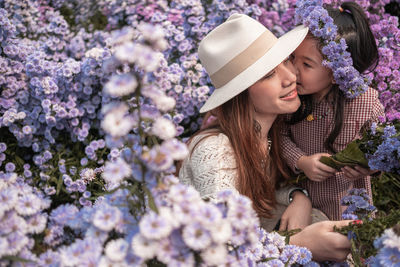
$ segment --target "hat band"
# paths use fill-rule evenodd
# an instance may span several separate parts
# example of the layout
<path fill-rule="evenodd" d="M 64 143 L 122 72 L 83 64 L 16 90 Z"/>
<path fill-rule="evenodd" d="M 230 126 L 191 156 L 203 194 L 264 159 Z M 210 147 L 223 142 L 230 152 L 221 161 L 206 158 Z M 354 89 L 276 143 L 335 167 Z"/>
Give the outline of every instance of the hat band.
<path fill-rule="evenodd" d="M 269 31 L 265 31 L 243 51 L 236 56 L 216 72 L 210 76 L 212 82 L 215 88 L 220 88 L 226 84 L 266 54 L 267 51 L 276 43 L 278 39 Z"/>

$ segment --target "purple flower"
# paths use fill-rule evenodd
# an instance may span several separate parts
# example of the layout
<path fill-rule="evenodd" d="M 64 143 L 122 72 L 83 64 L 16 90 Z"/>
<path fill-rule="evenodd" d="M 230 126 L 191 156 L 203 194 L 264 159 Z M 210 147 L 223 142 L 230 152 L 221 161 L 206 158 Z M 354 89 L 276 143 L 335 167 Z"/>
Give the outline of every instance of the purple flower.
<path fill-rule="evenodd" d="M 106 231 L 110 231 L 118 224 L 122 217 L 122 215 L 121 211 L 118 208 L 110 206 L 106 204 L 104 204 L 95 211 L 93 218 L 93 225 L 94 225 L 101 230 Z"/>
<path fill-rule="evenodd" d="M 71 220 L 77 215 L 79 211 L 77 207 L 71 204 L 63 204 L 65 205 L 61 205 L 52 211 L 49 218 L 58 224 L 62 225 L 66 224 L 69 220 Z"/>
<path fill-rule="evenodd" d="M 189 247 L 195 250 L 199 250 L 204 249 L 210 245 L 212 241 L 210 232 L 203 225 L 198 222 L 194 222 L 190 224 L 189 224 L 184 227 L 182 235 L 183 239 L 187 245 Z"/>
<path fill-rule="evenodd" d="M 16 168 L 14 163 L 10 162 L 8 162 L 5 166 L 5 170 L 8 172 L 13 172 L 15 169 Z"/>
<path fill-rule="evenodd" d="M 344 39 L 336 40 L 337 34 L 337 28 L 332 19 L 322 5 L 323 1 L 306 0 L 301 3 L 303 4 L 298 4 L 295 10 L 295 15 L 296 23 L 308 26 L 311 33 L 322 40 L 323 46 L 321 52 L 326 56 L 327 60 L 323 62 L 325 66 L 331 68 L 336 82 L 347 98 L 353 98 L 365 92 L 368 88 L 369 80 L 364 77 L 354 68 L 351 56 L 349 52 L 347 52 L 347 45 Z"/>
<path fill-rule="evenodd" d="M 113 184 L 117 184 L 121 182 L 124 178 L 128 177 L 132 174 L 132 170 L 130 166 L 122 159 L 118 157 L 115 161 L 111 162 L 110 161 L 106 162 L 106 164 L 104 168 L 104 172 L 102 174 L 103 179 L 107 182 Z"/>
<path fill-rule="evenodd" d="M 167 237 L 171 233 L 173 225 L 172 224 L 172 218 L 170 213 L 167 209 L 163 209 L 158 212 L 161 214 L 157 214 L 154 212 L 150 212 L 144 215 L 140 222 L 139 221 L 140 232 L 145 238 L 152 239 L 161 239 Z"/>
<path fill-rule="evenodd" d="M 400 261 L 400 251 L 398 247 L 397 248 L 389 247 L 385 247 L 380 250 L 379 251 L 376 257 L 377 261 L 379 262 L 380 266 L 396 266 Z"/>
<path fill-rule="evenodd" d="M 108 242 L 105 248 L 105 253 L 109 259 L 116 262 L 121 261 L 124 259 L 127 254 L 129 246 L 129 245 L 125 240 L 121 239 L 116 239 L 118 240 L 112 240 Z"/>
<path fill-rule="evenodd" d="M 32 215 L 40 211 L 41 207 L 41 201 L 39 197 L 33 194 L 24 194 L 18 198 L 18 200 L 15 206 L 15 209 L 19 214 L 24 215 Z"/>
<path fill-rule="evenodd" d="M 0 143 L 0 153 L 4 152 L 5 150 L 6 152 L 7 146 L 5 143 L 1 142 Z"/>

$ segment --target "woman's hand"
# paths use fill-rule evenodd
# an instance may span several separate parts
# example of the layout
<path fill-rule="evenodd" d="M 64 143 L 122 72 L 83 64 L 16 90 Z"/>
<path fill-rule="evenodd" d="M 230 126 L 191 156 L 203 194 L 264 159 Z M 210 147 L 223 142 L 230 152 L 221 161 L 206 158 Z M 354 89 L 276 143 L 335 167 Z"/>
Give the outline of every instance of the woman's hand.
<path fill-rule="evenodd" d="M 312 253 L 314 261 L 324 261 L 328 260 L 333 261 L 340 262 L 345 260 L 350 251 L 350 243 L 346 236 L 333 231 L 334 226 L 339 227 L 347 226 L 352 221 L 347 220 L 345 221 L 326 221 L 315 223 L 306 227 L 300 232 L 292 236 L 289 243 L 291 244 L 308 248 Z"/>
<path fill-rule="evenodd" d="M 310 199 L 301 191 L 296 191 L 292 193 L 293 200 L 288 206 L 282 215 L 280 223 L 279 231 L 285 230 L 302 229 L 311 223 L 312 218 L 311 217 L 312 207 Z"/>
<path fill-rule="evenodd" d="M 304 172 L 304 173 L 309 179 L 313 181 L 320 182 L 325 180 L 329 177 L 333 176 L 336 172 L 336 170 L 323 163 L 319 161 L 322 156 L 326 156 L 329 157 L 330 155 L 326 153 L 318 153 L 308 156 L 301 156 L 297 162 L 297 167 Z"/>
<path fill-rule="evenodd" d="M 353 181 L 357 180 L 363 177 L 375 174 L 378 171 L 368 169 L 358 166 L 356 166 L 353 168 L 349 166 L 346 166 L 341 169 L 341 170 L 346 178 Z"/>

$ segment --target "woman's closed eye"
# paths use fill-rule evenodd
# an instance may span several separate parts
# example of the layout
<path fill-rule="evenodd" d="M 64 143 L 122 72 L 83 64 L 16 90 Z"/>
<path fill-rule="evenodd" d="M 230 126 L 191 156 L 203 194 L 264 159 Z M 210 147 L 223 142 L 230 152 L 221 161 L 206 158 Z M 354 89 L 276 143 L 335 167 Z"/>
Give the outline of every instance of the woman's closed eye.
<path fill-rule="evenodd" d="M 268 79 L 272 77 L 273 77 L 274 73 L 275 75 L 275 70 L 273 70 L 271 71 L 265 75 L 262 79 Z"/>

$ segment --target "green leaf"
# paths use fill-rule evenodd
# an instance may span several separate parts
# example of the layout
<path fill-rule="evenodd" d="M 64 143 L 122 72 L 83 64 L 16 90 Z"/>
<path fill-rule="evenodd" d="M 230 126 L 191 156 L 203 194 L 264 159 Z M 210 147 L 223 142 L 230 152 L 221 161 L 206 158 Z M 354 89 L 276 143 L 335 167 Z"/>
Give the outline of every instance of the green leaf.
<path fill-rule="evenodd" d="M 59 180 L 58 178 L 57 186 L 56 195 L 60 195 L 59 194 L 62 188 L 63 182 L 63 180 L 62 175 L 59 175 Z"/>
<path fill-rule="evenodd" d="M 339 170 L 343 167 L 348 165 L 346 164 L 334 159 L 333 157 L 329 157 L 323 156 L 320 158 L 320 162 L 321 162 L 337 170 Z"/>
<path fill-rule="evenodd" d="M 14 262 L 21 262 L 30 263 L 34 263 L 35 261 L 23 258 L 16 256 L 8 255 L 6 255 L 0 258 L 1 259 L 8 260 Z"/>
<path fill-rule="evenodd" d="M 144 186 L 145 187 L 143 187 L 146 194 L 148 198 L 149 208 L 156 212 L 157 214 L 158 212 L 158 210 L 156 205 L 155 204 L 153 196 L 148 188 Z"/>
<path fill-rule="evenodd" d="M 338 153 L 334 156 L 337 160 L 342 162 L 345 163 L 352 163 L 357 164 L 363 167 L 368 168 L 368 162 L 365 157 L 363 152 L 360 149 L 359 144 L 360 146 L 359 140 L 355 140 L 347 145 L 345 149 Z"/>
<path fill-rule="evenodd" d="M 345 166 L 349 166 L 353 167 L 359 165 L 365 168 L 369 168 L 368 163 L 363 153 L 360 149 L 360 144 L 359 140 L 355 140 L 350 143 L 341 151 L 330 157 L 322 156 L 319 161 L 337 170 L 339 170 Z"/>

